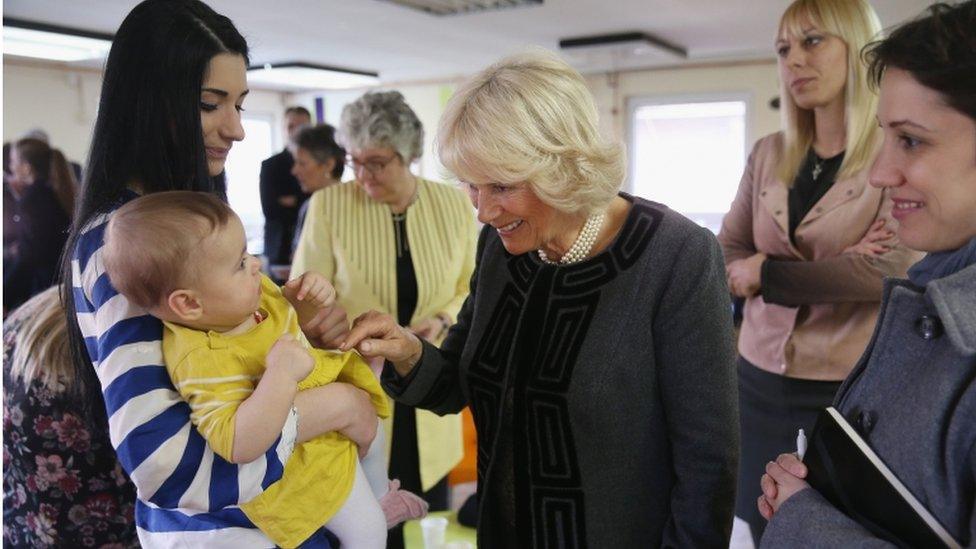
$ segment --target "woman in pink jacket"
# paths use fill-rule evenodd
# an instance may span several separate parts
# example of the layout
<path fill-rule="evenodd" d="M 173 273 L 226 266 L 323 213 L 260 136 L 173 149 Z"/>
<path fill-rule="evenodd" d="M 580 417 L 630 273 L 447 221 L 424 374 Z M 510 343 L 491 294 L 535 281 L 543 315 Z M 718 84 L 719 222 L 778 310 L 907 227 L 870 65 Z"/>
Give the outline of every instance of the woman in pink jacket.
<path fill-rule="evenodd" d="M 749 522 L 754 539 L 758 541 L 765 523 L 755 506 L 759 491 L 757 482 L 767 461 L 794 446 L 798 428 L 810 430 L 820 409 L 828 405 L 867 344 L 878 313 L 884 276 L 903 276 L 915 256 L 895 241 L 889 204 L 882 190 L 868 186 L 867 171 L 877 149 L 876 95 L 870 90 L 859 50 L 880 34 L 880 21 L 866 0 L 795 0 L 782 16 L 775 44 L 778 59 L 785 130 L 762 138 L 752 151 L 736 197 L 718 236 L 724 250 L 729 285 L 734 295 L 746 299 L 738 345 L 739 355 L 740 422 L 742 442 L 736 515 Z"/>

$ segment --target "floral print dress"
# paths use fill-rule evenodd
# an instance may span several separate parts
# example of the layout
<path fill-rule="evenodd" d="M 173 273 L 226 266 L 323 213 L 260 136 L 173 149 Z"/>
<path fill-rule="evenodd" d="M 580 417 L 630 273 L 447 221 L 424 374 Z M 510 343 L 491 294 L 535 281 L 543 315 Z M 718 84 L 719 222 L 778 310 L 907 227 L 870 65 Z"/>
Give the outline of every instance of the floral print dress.
<path fill-rule="evenodd" d="M 20 321 L 6 321 L 3 333 L 3 546 L 8 547 L 91 547 L 114 548 L 138 547 L 134 516 L 135 490 L 119 465 L 108 437 L 107 428 L 94 425 L 79 413 L 71 400 L 37 381 L 26 383 L 21 379 L 13 380 L 9 369 Z"/>

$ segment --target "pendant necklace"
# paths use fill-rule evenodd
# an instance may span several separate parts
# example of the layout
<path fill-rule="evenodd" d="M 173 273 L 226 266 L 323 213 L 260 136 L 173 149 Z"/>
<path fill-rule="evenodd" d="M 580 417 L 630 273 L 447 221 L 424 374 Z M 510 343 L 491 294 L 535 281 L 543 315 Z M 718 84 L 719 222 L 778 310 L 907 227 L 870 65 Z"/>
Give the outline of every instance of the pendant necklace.
<path fill-rule="evenodd" d="M 812 172 L 812 177 L 815 182 L 817 180 L 822 171 L 825 160 L 820 158 L 814 152 L 814 164 Z"/>

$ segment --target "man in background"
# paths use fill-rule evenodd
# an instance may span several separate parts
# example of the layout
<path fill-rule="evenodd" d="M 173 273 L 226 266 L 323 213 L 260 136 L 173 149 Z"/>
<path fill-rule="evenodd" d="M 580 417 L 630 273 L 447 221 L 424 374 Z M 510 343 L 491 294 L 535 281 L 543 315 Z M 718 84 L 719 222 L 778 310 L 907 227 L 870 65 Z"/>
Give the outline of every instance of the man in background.
<path fill-rule="evenodd" d="M 262 162 L 260 177 L 260 190 L 263 213 L 265 217 L 264 234 L 264 254 L 272 266 L 291 264 L 292 242 L 299 209 L 308 196 L 303 193 L 298 181 L 291 173 L 294 160 L 292 148 L 296 138 L 301 129 L 311 124 L 311 114 L 305 107 L 293 106 L 285 110 L 285 119 L 287 145 L 284 150 Z M 281 276 L 272 269 L 272 278 L 287 278 L 287 275 Z"/>

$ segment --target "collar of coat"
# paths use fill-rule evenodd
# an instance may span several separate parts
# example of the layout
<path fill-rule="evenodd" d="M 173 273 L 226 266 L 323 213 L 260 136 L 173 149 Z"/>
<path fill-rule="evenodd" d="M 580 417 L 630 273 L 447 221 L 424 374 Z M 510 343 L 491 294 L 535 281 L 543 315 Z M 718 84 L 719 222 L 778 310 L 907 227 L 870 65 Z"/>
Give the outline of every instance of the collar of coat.
<path fill-rule="evenodd" d="M 941 319 L 944 328 L 954 345 L 968 355 L 976 355 L 976 265 L 971 265 L 951 275 L 929 282 L 926 288 L 926 293 L 936 308 Z"/>

